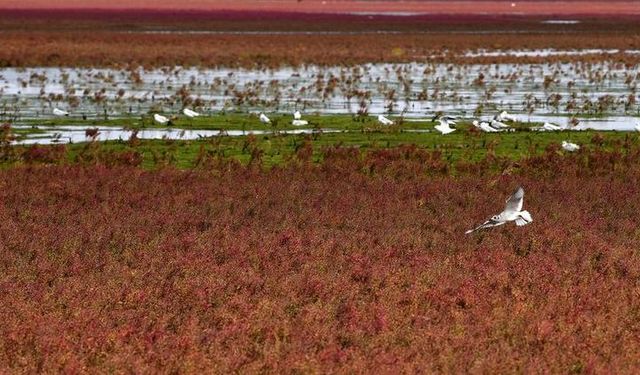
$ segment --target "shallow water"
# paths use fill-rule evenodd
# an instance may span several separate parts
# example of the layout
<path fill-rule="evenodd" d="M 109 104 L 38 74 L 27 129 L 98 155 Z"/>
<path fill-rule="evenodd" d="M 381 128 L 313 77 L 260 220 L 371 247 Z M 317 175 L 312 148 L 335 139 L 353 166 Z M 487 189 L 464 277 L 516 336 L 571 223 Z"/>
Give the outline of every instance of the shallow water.
<path fill-rule="evenodd" d="M 546 20 L 541 22 L 541 23 L 546 24 L 550 24 L 567 25 L 578 24 L 581 22 L 578 20 Z"/>
<path fill-rule="evenodd" d="M 156 129 L 141 129 L 136 134 L 136 138 L 147 140 L 159 140 L 163 139 L 172 140 L 194 140 L 211 137 L 228 136 L 234 137 L 252 134 L 256 135 L 275 134 L 273 131 L 257 130 L 202 130 L 167 128 Z M 24 138 L 19 139 L 14 143 L 23 145 L 42 144 L 40 145 L 56 144 L 79 143 L 93 140 L 85 134 L 87 129 L 95 129 L 95 127 L 82 125 L 69 125 L 71 126 L 49 127 L 39 127 L 43 132 L 29 134 Z M 133 130 L 115 127 L 99 127 L 97 135 L 94 140 L 98 141 L 129 140 L 133 134 Z M 295 129 L 291 130 L 284 130 L 278 131 L 278 134 L 306 134 L 336 132 L 336 130 L 328 129 Z M 16 126 L 16 128 L 25 128 L 28 126 Z"/>
<path fill-rule="evenodd" d="M 591 113 L 598 119 L 584 120 L 583 125 L 601 129 L 630 129 L 640 114 L 640 99 L 635 89 L 640 78 L 637 68 L 608 63 L 459 65 L 427 63 L 367 64 L 350 68 L 309 66 L 297 68 L 263 69 L 173 69 L 135 70 L 38 68 L 20 69 L 0 69 L 0 120 L 11 120 L 18 125 L 22 119 L 51 119 L 53 107 L 69 110 L 71 118 L 80 120 L 84 116 L 90 119 L 136 117 L 158 112 L 178 116 L 183 107 L 195 108 L 206 115 L 226 111 L 256 112 L 260 111 L 289 113 L 296 109 L 306 113 L 329 114 L 353 114 L 365 108 L 370 114 L 388 113 L 392 116 L 402 115 L 407 119 L 429 117 L 439 111 L 465 118 L 491 116 L 503 109 L 534 121 L 545 116 L 557 116 L 556 122 L 568 121 L 569 112 Z M 565 53 L 585 54 L 614 52 L 603 50 L 558 51 L 554 50 L 533 50 L 529 51 L 476 51 L 467 53 L 488 56 L 512 53 L 522 56 Z M 595 116 L 598 103 L 605 103 L 607 116 Z M 640 53 L 634 49 L 624 53 Z M 575 108 L 570 112 L 567 108 L 570 104 Z"/>
<path fill-rule="evenodd" d="M 506 50 L 488 51 L 484 50 L 470 51 L 466 52 L 463 56 L 470 57 L 495 57 L 502 56 L 525 57 L 538 57 L 561 56 L 582 56 L 589 55 L 612 54 L 622 53 L 625 54 L 636 54 L 640 53 L 640 50 L 599 49 L 562 50 L 553 49 L 536 49 L 532 50 Z"/>

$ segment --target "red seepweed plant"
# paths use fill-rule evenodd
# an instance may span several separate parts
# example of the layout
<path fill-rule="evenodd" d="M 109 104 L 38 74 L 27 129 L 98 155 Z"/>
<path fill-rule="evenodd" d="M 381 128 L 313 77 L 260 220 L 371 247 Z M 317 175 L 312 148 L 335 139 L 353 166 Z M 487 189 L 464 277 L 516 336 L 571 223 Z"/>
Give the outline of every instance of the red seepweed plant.
<path fill-rule="evenodd" d="M 634 372 L 640 365 L 638 277 L 640 177 L 636 154 L 581 152 L 564 159 L 552 153 L 523 161 L 500 173 L 480 166 L 455 177 L 439 169 L 433 155 L 410 147 L 364 155 L 347 147 L 327 151 L 322 164 L 293 163 L 269 169 L 206 163 L 198 170 L 182 171 L 171 168 L 148 171 L 129 166 L 75 165 L 29 166 L 0 170 L 0 345 L 0 368 L 6 372 L 96 371 L 173 372 L 282 372 L 305 371 L 329 372 L 416 371 L 439 372 Z M 516 184 L 526 187 L 526 205 L 536 221 L 523 228 L 509 225 L 464 236 L 464 231 L 496 210 Z"/>

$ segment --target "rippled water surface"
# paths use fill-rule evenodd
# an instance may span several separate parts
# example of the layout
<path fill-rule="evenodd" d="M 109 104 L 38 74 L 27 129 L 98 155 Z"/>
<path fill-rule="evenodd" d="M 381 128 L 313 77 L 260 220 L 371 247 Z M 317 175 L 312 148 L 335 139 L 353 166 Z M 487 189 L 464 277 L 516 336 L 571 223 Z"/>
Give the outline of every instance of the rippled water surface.
<path fill-rule="evenodd" d="M 184 107 L 194 108 L 204 114 L 215 114 L 221 110 L 248 112 L 290 112 L 297 109 L 307 113 L 338 114 L 365 112 L 370 114 L 387 113 L 393 116 L 403 114 L 406 119 L 428 117 L 440 111 L 465 118 L 488 117 L 503 109 L 516 114 L 525 121 L 551 121 L 564 125 L 577 113 L 581 119 L 579 127 L 609 130 L 629 130 L 634 126 L 640 113 L 639 98 L 636 90 L 640 74 L 637 67 L 626 67 L 622 64 L 602 63 L 456 65 L 428 63 L 409 63 L 405 64 L 368 64 L 349 68 L 310 66 L 299 68 L 261 69 L 207 69 L 187 68 L 143 70 L 34 68 L 24 69 L 0 69 L 0 117 L 18 124 L 21 120 L 51 118 L 54 107 L 69 110 L 73 119 L 112 118 L 145 115 L 158 112 L 177 116 Z M 532 50 L 526 51 L 468 52 L 469 56 L 482 55 L 516 54 L 520 56 L 548 55 L 571 52 L 575 54 L 616 53 L 620 51 L 586 50 L 572 51 Z"/>

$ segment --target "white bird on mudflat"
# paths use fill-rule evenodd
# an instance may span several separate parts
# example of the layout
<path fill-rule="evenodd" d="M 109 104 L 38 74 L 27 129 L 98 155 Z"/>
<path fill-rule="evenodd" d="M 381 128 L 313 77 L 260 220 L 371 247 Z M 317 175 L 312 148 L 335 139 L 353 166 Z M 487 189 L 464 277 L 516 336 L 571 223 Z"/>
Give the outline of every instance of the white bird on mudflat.
<path fill-rule="evenodd" d="M 183 110 L 183 114 L 188 117 L 190 118 L 199 117 L 200 115 L 199 113 L 194 111 L 187 108 L 184 108 Z"/>
<path fill-rule="evenodd" d="M 580 146 L 574 143 L 563 141 L 562 144 L 562 148 L 567 151 L 572 152 L 576 151 L 580 149 Z"/>
<path fill-rule="evenodd" d="M 259 118 L 261 123 L 265 123 L 266 124 L 271 123 L 271 121 L 264 113 L 260 113 Z"/>
<path fill-rule="evenodd" d="M 391 120 L 382 115 L 378 115 L 377 119 L 380 124 L 388 126 L 393 124 L 395 123 Z"/>
<path fill-rule="evenodd" d="M 489 124 L 489 125 L 495 129 L 504 129 L 509 128 L 509 125 L 506 124 L 494 118 L 494 120 L 493 118 Z"/>
<path fill-rule="evenodd" d="M 524 195 L 524 191 L 522 187 L 518 187 L 514 194 L 509 197 L 506 201 L 506 205 L 504 211 L 499 214 L 494 216 L 479 226 L 471 230 L 466 231 L 465 234 L 468 234 L 480 229 L 498 226 L 514 220 L 517 226 L 525 226 L 533 221 L 531 214 L 527 211 L 522 211 Z"/>
<path fill-rule="evenodd" d="M 53 114 L 56 116 L 69 116 L 69 113 L 66 111 L 56 108 L 53 109 Z"/>
<path fill-rule="evenodd" d="M 454 132 L 456 129 L 450 128 L 453 123 L 455 126 L 455 122 L 452 118 L 444 116 L 446 117 L 442 117 L 438 118 L 438 120 L 439 124 L 433 127 L 444 135 Z"/>
<path fill-rule="evenodd" d="M 498 114 L 495 118 L 498 121 L 502 121 L 500 122 L 507 121 L 518 121 L 518 120 L 517 116 L 513 115 L 510 114 L 503 110 L 503 111 Z"/>
<path fill-rule="evenodd" d="M 543 129 L 544 129 L 548 131 L 558 131 L 563 129 L 562 127 L 548 122 L 545 122 L 543 125 Z"/>
<path fill-rule="evenodd" d="M 294 119 L 292 122 L 292 125 L 297 126 L 301 126 L 308 125 L 308 121 L 304 120 L 301 119 L 302 116 L 300 112 L 298 111 L 297 111 L 293 113 Z"/>
<path fill-rule="evenodd" d="M 304 120 L 298 120 L 294 119 L 292 122 L 292 125 L 297 126 L 303 126 L 308 125 L 308 121 Z"/>
<path fill-rule="evenodd" d="M 166 117 L 159 114 L 154 114 L 153 117 L 155 122 L 160 123 L 158 124 L 164 125 L 168 124 L 170 120 Z"/>
<path fill-rule="evenodd" d="M 474 120 L 472 123 L 474 126 L 480 129 L 485 132 L 496 132 L 500 131 L 490 126 L 489 123 L 483 121 L 481 122 L 476 121 L 478 120 Z"/>

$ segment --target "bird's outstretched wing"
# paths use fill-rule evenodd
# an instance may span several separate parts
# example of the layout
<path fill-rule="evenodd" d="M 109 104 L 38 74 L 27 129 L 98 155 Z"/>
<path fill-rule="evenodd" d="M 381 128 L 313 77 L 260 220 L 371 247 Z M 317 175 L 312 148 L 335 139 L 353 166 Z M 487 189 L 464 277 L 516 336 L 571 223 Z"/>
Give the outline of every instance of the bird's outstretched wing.
<path fill-rule="evenodd" d="M 524 191 L 522 187 L 518 187 L 518 188 L 506 201 L 505 212 L 521 212 L 523 205 Z"/>
<path fill-rule="evenodd" d="M 519 226 L 523 226 L 528 224 L 532 222 L 533 220 L 532 216 L 531 215 L 528 211 L 523 211 L 521 212 L 520 212 L 519 216 L 516 220 L 516 225 Z"/>
<path fill-rule="evenodd" d="M 482 229 L 501 225 L 505 223 L 506 222 L 490 219 L 485 222 L 477 227 L 473 229 L 466 231 L 465 234 L 469 234 L 478 230 Z"/>

